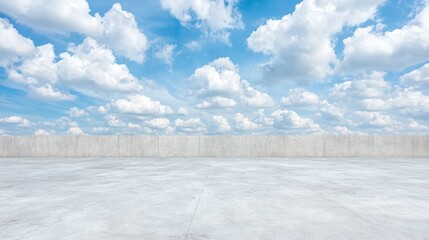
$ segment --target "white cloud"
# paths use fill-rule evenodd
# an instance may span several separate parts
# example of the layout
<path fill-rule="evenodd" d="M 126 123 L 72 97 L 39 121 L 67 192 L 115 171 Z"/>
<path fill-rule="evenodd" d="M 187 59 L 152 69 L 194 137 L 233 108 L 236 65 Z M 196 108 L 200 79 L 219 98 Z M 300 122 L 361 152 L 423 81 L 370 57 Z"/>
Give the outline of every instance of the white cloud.
<path fill-rule="evenodd" d="M 324 116 L 329 119 L 342 119 L 347 110 L 348 109 L 344 106 L 341 106 L 337 104 L 332 104 L 328 102 L 325 100 L 324 100 L 320 102 L 320 110 L 323 116 Z"/>
<path fill-rule="evenodd" d="M 366 110 L 372 111 L 376 111 L 385 110 L 391 107 L 390 103 L 387 101 L 383 99 L 379 98 L 374 98 L 372 99 L 364 99 L 360 101 L 361 107 Z"/>
<path fill-rule="evenodd" d="M 154 118 L 156 119 L 146 120 L 143 122 L 145 126 L 156 129 L 166 129 L 170 126 L 170 122 L 169 119 L 165 118 Z"/>
<path fill-rule="evenodd" d="M 23 56 L 27 56 L 33 53 L 33 51 L 36 49 L 32 40 L 21 35 L 18 32 L 14 27 L 7 19 L 0 18 L 0 66 L 6 67 L 7 66 L 18 59 L 19 57 Z"/>
<path fill-rule="evenodd" d="M 15 116 L 3 117 L 5 118 L 0 118 L 0 123 L 17 124 L 19 126 L 24 127 L 28 127 L 32 124 L 31 123 L 30 121 L 26 119 L 21 117 L 22 116 L 13 115 Z"/>
<path fill-rule="evenodd" d="M 165 44 L 162 48 L 158 49 L 159 50 L 155 52 L 155 57 L 163 61 L 168 65 L 171 66 L 174 60 L 174 51 L 177 46 L 175 45 L 169 44 Z"/>
<path fill-rule="evenodd" d="M 183 107 L 180 107 L 178 110 L 178 114 L 186 116 L 189 114 L 187 109 Z"/>
<path fill-rule="evenodd" d="M 358 111 L 354 114 L 359 118 L 363 120 L 364 121 L 360 124 L 363 125 L 368 125 L 378 127 L 390 127 L 399 123 L 388 115 L 378 112 Z"/>
<path fill-rule="evenodd" d="M 429 6 L 426 2 L 426 6 L 416 17 L 401 28 L 390 31 L 383 32 L 379 31 L 373 26 L 366 27 L 357 29 L 352 36 L 344 40 L 344 58 L 340 68 L 348 70 L 364 70 L 368 71 L 377 70 L 400 70 L 424 61 L 429 60 L 429 44 L 425 44 L 429 41 Z"/>
<path fill-rule="evenodd" d="M 86 0 L 76 0 L 72 1 L 64 0 L 40 0 L 36 1 L 20 0 L 14 1 L 0 1 L 0 11 L 14 18 L 19 22 L 30 26 L 36 29 L 48 32 L 56 32 L 60 33 L 75 32 L 87 33 L 95 31 L 101 31 L 99 19 L 94 17 L 89 14 L 90 10 L 89 6 Z"/>
<path fill-rule="evenodd" d="M 206 130 L 204 123 L 198 118 L 192 118 L 190 119 L 184 120 L 180 119 L 176 119 L 175 122 L 176 127 L 182 132 L 205 132 Z"/>
<path fill-rule="evenodd" d="M 44 86 L 38 87 L 30 87 L 28 95 L 30 97 L 36 99 L 48 101 L 68 101 L 75 100 L 76 96 L 70 94 L 64 93 L 61 92 L 53 88 L 54 87 L 50 84 L 45 84 Z"/>
<path fill-rule="evenodd" d="M 148 97 L 143 95 L 132 95 L 124 99 L 118 99 L 114 101 L 112 105 L 116 107 L 120 112 L 125 113 L 137 114 L 160 115 L 170 114 L 174 112 L 169 106 L 161 104 L 159 101 L 154 101 Z"/>
<path fill-rule="evenodd" d="M 429 63 L 424 65 L 420 68 L 407 73 L 400 77 L 400 81 L 403 83 L 410 85 L 423 86 L 429 86 Z"/>
<path fill-rule="evenodd" d="M 110 50 L 98 44 L 94 39 L 86 38 L 83 43 L 77 46 L 73 46 L 69 47 L 69 52 L 65 52 L 60 55 L 61 60 L 57 63 L 58 69 L 58 75 L 60 78 L 62 83 L 75 90 L 91 96 L 100 96 L 100 91 L 109 92 L 136 92 L 142 89 L 138 81 L 129 71 L 126 65 L 121 64 L 117 64 L 114 56 Z"/>
<path fill-rule="evenodd" d="M 274 127 L 282 129 L 291 129 L 289 130 L 300 129 L 305 130 L 313 132 L 321 130 L 319 125 L 314 123 L 313 120 L 299 116 L 296 112 L 287 110 L 277 110 L 272 113 L 272 115 L 274 122 Z"/>
<path fill-rule="evenodd" d="M 35 48 L 33 54 L 26 57 L 17 65 L 7 69 L 9 79 L 19 84 L 42 87 L 47 83 L 53 83 L 57 82 L 58 78 L 57 73 L 57 67 L 54 62 L 55 58 L 54 47 L 52 44 L 47 44 Z"/>
<path fill-rule="evenodd" d="M 80 109 L 76 107 L 73 107 L 68 110 L 70 111 L 67 111 L 67 113 L 70 117 L 74 117 L 75 118 L 87 115 L 89 114 L 83 109 Z"/>
<path fill-rule="evenodd" d="M 191 82 L 201 85 L 201 88 L 197 90 L 197 94 L 202 95 L 206 95 L 221 94 L 228 95 L 240 93 L 242 91 L 241 86 L 241 78 L 238 72 L 238 68 L 232 62 L 229 58 L 219 58 L 210 63 L 209 64 L 195 70 L 194 74 L 190 78 Z"/>
<path fill-rule="evenodd" d="M 374 72 L 371 74 L 365 75 L 363 79 L 353 81 L 349 82 L 345 82 L 340 84 L 336 84 L 332 90 L 332 95 L 342 97 L 340 96 L 344 96 L 348 97 L 352 96 L 360 98 L 374 98 L 383 97 L 385 92 L 391 88 L 390 84 L 384 80 L 385 73 L 379 72 Z"/>
<path fill-rule="evenodd" d="M 216 125 L 217 129 L 217 131 L 222 132 L 226 132 L 232 129 L 229 123 L 228 119 L 222 116 L 213 116 L 212 118 L 215 125 Z"/>
<path fill-rule="evenodd" d="M 113 114 L 108 114 L 110 115 L 105 116 L 106 121 L 108 126 L 113 127 L 123 127 L 127 125 L 120 119 L 119 119 L 117 115 Z"/>
<path fill-rule="evenodd" d="M 270 107 L 274 105 L 274 101 L 271 96 L 265 93 L 263 93 L 254 89 L 254 88 L 249 85 L 247 81 L 244 80 L 242 81 L 244 93 L 241 97 L 241 102 L 246 106 L 254 108 L 265 108 Z"/>
<path fill-rule="evenodd" d="M 148 42 L 146 37 L 143 32 L 139 30 L 133 14 L 123 10 L 119 3 L 115 3 L 109 11 L 102 18 L 98 13 L 93 16 L 90 15 L 90 9 L 86 0 L 76 0 L 72 1 L 64 0 L 44 0 L 36 1 L 19 0 L 15 1 L 0 1 L 0 11 L 33 28 L 46 32 L 52 32 L 66 34 L 70 32 L 77 32 L 93 38 L 112 49 L 119 54 L 137 62 L 142 63 L 144 59 L 144 55 L 148 47 Z"/>
<path fill-rule="evenodd" d="M 395 108 L 399 108 L 405 114 L 421 115 L 429 113 L 429 96 L 425 95 L 420 91 L 417 91 L 412 88 L 404 88 L 406 89 L 401 89 L 397 91 L 394 97 L 389 100 Z"/>
<path fill-rule="evenodd" d="M 241 21 L 241 15 L 238 11 L 236 5 L 239 1 L 235 0 L 161 0 L 162 7 L 167 10 L 185 26 L 193 26 L 200 29 L 204 32 L 212 37 L 215 37 L 224 41 L 225 42 L 229 42 L 229 30 L 235 29 L 244 27 Z"/>
<path fill-rule="evenodd" d="M 70 127 L 67 131 L 66 133 L 70 135 L 84 135 L 84 133 L 82 129 L 76 126 L 72 127 Z"/>
<path fill-rule="evenodd" d="M 194 74 L 190 77 L 190 81 L 198 86 L 199 88 L 190 94 L 195 94 L 201 97 L 209 97 L 214 95 L 218 95 L 210 100 L 204 101 L 196 106 L 198 108 L 223 107 L 234 107 L 237 101 L 232 97 L 236 97 L 245 106 L 256 108 L 264 108 L 273 106 L 275 101 L 267 94 L 254 89 L 246 80 L 241 79 L 238 67 L 228 58 L 219 58 L 208 64 L 195 70 Z"/>
<path fill-rule="evenodd" d="M 319 96 L 314 93 L 304 90 L 306 89 L 300 88 L 293 88 L 295 89 L 290 89 L 287 97 L 282 97 L 280 100 L 280 105 L 285 106 L 291 106 L 295 107 L 302 106 L 308 106 L 317 105 L 319 102 Z"/>
<path fill-rule="evenodd" d="M 237 113 L 234 118 L 235 124 L 236 129 L 243 131 L 247 131 L 256 129 L 257 127 L 258 129 L 258 125 L 242 114 L 241 113 Z"/>
<path fill-rule="evenodd" d="M 265 78 L 271 81 L 286 80 L 319 80 L 324 78 L 333 71 L 333 66 L 338 62 L 335 52 L 332 39 L 335 34 L 341 31 L 344 26 L 355 26 L 373 17 L 376 12 L 377 6 L 385 0 L 364 1 L 358 0 L 336 0 L 332 1 L 318 0 L 304 0 L 296 6 L 295 11 L 291 14 L 286 15 L 278 20 L 269 19 L 266 23 L 253 32 L 247 40 L 248 47 L 255 52 L 260 52 L 273 57 L 272 60 L 264 65 Z"/>
<path fill-rule="evenodd" d="M 114 50 L 114 52 L 126 57 L 137 62 L 142 63 L 145 57 L 145 53 L 149 46 L 147 38 L 143 32 L 138 27 L 133 14 L 129 12 L 122 10 L 122 6 L 118 3 L 115 3 L 112 7 L 101 20 L 102 28 L 102 33 L 94 32 L 89 33 L 88 36 L 92 37 L 102 44 L 106 45 Z"/>
<path fill-rule="evenodd" d="M 105 114 L 109 111 L 110 105 L 106 106 L 108 107 L 103 106 L 99 106 L 97 109 L 97 111 L 101 114 Z"/>
<path fill-rule="evenodd" d="M 101 98 L 106 97 L 106 93 L 113 94 L 128 92 L 137 92 L 143 90 L 138 80 L 130 73 L 126 65 L 116 63 L 116 59 L 110 49 L 100 46 L 94 39 L 86 38 L 83 43 L 77 46 L 70 46 L 68 52 L 61 53 L 59 62 L 55 62 L 56 57 L 53 49 L 53 45 L 49 44 L 37 47 L 34 54 L 24 59 L 19 64 L 7 69 L 9 79 L 18 84 L 28 87 L 31 96 L 47 100 L 72 100 L 76 97 L 66 93 L 63 93 L 56 88 L 60 87 L 77 91 L 89 96 Z"/>
<path fill-rule="evenodd" d="M 48 131 L 44 129 L 37 129 L 34 133 L 34 135 L 39 136 L 43 136 L 50 135 L 55 133 L 55 131 Z"/>
<path fill-rule="evenodd" d="M 347 128 L 342 126 L 337 126 L 335 127 L 334 128 L 334 129 L 338 134 L 343 135 L 351 134 L 354 133 Z"/>
<path fill-rule="evenodd" d="M 203 101 L 203 102 L 196 105 L 196 108 L 202 109 L 211 108 L 231 108 L 237 105 L 235 100 L 219 96 L 217 96 L 212 98 L 208 101 Z"/>
<path fill-rule="evenodd" d="M 418 131 L 423 130 L 429 130 L 429 127 L 425 125 L 423 125 L 419 123 L 413 119 L 409 119 L 408 128 L 412 130 Z"/>

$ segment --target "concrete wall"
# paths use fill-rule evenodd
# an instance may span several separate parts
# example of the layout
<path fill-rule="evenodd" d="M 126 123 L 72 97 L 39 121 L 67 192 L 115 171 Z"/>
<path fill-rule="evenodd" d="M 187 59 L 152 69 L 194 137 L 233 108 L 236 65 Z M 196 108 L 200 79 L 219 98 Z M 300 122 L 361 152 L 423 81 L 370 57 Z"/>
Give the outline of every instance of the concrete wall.
<path fill-rule="evenodd" d="M 429 136 L 374 136 L 352 135 L 320 135 L 318 136 L 0 136 L 0 157 L 279 157 L 406 157 L 429 157 Z"/>

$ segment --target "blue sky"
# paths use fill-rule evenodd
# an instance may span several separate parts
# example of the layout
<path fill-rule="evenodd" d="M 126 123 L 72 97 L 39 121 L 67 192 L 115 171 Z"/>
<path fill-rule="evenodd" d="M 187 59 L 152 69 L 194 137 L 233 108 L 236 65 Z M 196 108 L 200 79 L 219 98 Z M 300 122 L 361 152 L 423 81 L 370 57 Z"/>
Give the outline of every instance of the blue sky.
<path fill-rule="evenodd" d="M 380 0 L 306 0 L 302 1 L 256 0 L 151 0 L 144 1 L 78 0 L 0 1 L 0 135 L 88 134 L 93 135 L 122 134 L 206 134 L 211 135 L 266 134 L 429 134 L 429 4 L 427 0 L 392 1 Z"/>

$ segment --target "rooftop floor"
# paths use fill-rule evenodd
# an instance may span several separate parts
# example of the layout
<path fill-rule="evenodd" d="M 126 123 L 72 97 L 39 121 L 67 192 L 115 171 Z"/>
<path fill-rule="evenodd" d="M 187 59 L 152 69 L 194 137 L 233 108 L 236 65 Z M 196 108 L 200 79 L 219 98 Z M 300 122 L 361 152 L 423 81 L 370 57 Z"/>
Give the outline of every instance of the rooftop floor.
<path fill-rule="evenodd" d="M 421 240 L 429 239 L 429 159 L 338 159 L 0 159 L 0 239 L 40 240 L 57 239 L 215 239 L 225 240 L 230 239 L 300 239 L 304 240 L 321 239 L 338 240 L 387 239 Z"/>

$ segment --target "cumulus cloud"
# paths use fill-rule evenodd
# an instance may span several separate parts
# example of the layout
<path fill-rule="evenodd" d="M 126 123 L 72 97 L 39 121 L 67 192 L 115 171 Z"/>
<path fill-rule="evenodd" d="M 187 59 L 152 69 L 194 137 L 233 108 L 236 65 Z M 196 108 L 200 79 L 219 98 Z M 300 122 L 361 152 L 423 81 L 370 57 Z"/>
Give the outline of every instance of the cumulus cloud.
<path fill-rule="evenodd" d="M 172 44 L 166 44 L 163 46 L 155 52 L 155 57 L 161 60 L 170 66 L 173 64 L 174 58 L 174 51 L 177 46 Z"/>
<path fill-rule="evenodd" d="M 219 96 L 217 96 L 212 98 L 208 101 L 203 101 L 203 102 L 196 105 L 196 108 L 202 109 L 211 108 L 231 108 L 236 106 L 236 102 L 235 100 Z"/>
<path fill-rule="evenodd" d="M 34 135 L 39 136 L 43 136 L 50 135 L 56 133 L 53 131 L 48 131 L 44 129 L 37 129 L 34 133 Z"/>
<path fill-rule="evenodd" d="M 200 118 L 193 118 L 185 120 L 180 119 L 176 119 L 175 122 L 176 128 L 181 132 L 205 132 L 206 130 L 205 124 L 202 122 Z"/>
<path fill-rule="evenodd" d="M 228 119 L 222 116 L 213 116 L 212 118 L 213 122 L 216 126 L 217 131 L 222 132 L 226 132 L 231 130 L 231 127 L 229 123 Z"/>
<path fill-rule="evenodd" d="M 255 30 L 247 40 L 248 47 L 255 52 L 260 52 L 273 57 L 270 61 L 263 66 L 266 79 L 277 81 L 284 80 L 296 80 L 298 81 L 319 80 L 324 78 L 333 71 L 333 67 L 338 61 L 335 52 L 332 39 L 335 34 L 341 31 L 344 26 L 355 26 L 373 17 L 376 12 L 377 6 L 385 0 L 366 1 L 354 0 L 349 0 L 345 1 L 341 0 L 328 1 L 320 0 L 304 0 L 296 6 L 295 11 L 291 14 L 285 15 L 280 20 L 269 19 L 266 23 Z"/>
<path fill-rule="evenodd" d="M 325 100 L 324 100 L 320 102 L 320 112 L 323 114 L 321 115 L 325 117 L 328 119 L 336 119 L 338 120 L 343 118 L 347 110 L 347 108 L 338 104 L 332 104 L 328 102 Z"/>
<path fill-rule="evenodd" d="M 68 52 L 61 53 L 60 56 L 61 60 L 57 63 L 58 71 L 58 75 L 62 83 L 75 90 L 91 96 L 98 96 L 99 91 L 134 92 L 141 90 L 142 88 L 139 84 L 137 79 L 130 73 L 126 65 L 116 63 L 116 59 L 110 50 L 100 45 L 94 40 L 90 38 L 86 38 L 83 43 L 77 46 L 70 46 Z"/>
<path fill-rule="evenodd" d="M 178 19 L 183 26 L 192 26 L 202 30 L 204 33 L 222 40 L 225 42 L 229 42 L 229 31 L 233 29 L 242 28 L 243 24 L 241 20 L 241 15 L 236 6 L 238 2 L 237 0 L 161 0 L 162 7 L 167 10 L 177 19 Z"/>
<path fill-rule="evenodd" d="M 364 126 L 383 127 L 391 127 L 398 124 L 398 122 L 392 118 L 393 117 L 387 115 L 380 112 L 359 111 L 355 111 L 355 115 L 363 121 L 359 124 Z"/>
<path fill-rule="evenodd" d="M 239 93 L 242 91 L 241 86 L 241 78 L 238 72 L 238 67 L 233 64 L 229 58 L 219 58 L 210 63 L 209 64 L 195 70 L 194 74 L 190 77 L 190 81 L 197 84 L 202 87 L 196 91 L 198 95 L 212 95 L 217 94 L 230 95 Z"/>
<path fill-rule="evenodd" d="M 160 115 L 170 114 L 174 112 L 169 106 L 161 104 L 159 101 L 155 101 L 148 97 L 144 95 L 132 95 L 124 99 L 118 99 L 113 102 L 112 105 L 117 108 L 119 112 L 126 113 L 137 114 Z"/>
<path fill-rule="evenodd" d="M 389 100 L 394 107 L 399 109 L 405 114 L 421 115 L 425 115 L 429 114 L 429 96 L 424 94 L 420 91 L 416 90 L 412 88 L 407 88 L 403 89 L 400 89 L 395 93 L 394 97 Z"/>
<path fill-rule="evenodd" d="M 21 117 L 22 116 L 13 115 L 8 117 L 0 118 L 0 123 L 17 124 L 19 126 L 23 127 L 27 127 L 31 126 L 31 122 L 30 121 L 26 119 Z"/>
<path fill-rule="evenodd" d="M 70 94 L 59 91 L 56 87 L 72 90 L 94 97 L 106 97 L 105 93 L 122 93 L 137 92 L 143 90 L 138 81 L 129 71 L 126 65 L 116 63 L 116 60 L 111 50 L 99 45 L 96 41 L 90 38 L 86 38 L 81 45 L 71 45 L 67 52 L 60 53 L 60 60 L 55 62 L 56 57 L 53 49 L 53 45 L 47 44 L 36 48 L 34 54 L 23 59 L 19 64 L 7 69 L 9 79 L 14 82 L 29 88 L 30 95 L 37 98 L 48 100 L 73 100 L 75 97 Z"/>
<path fill-rule="evenodd" d="M 0 39 L 0 66 L 5 67 L 14 62 L 20 57 L 29 55 L 33 52 L 35 48 L 34 44 L 32 40 L 21 35 L 7 19 L 0 18 L 0 36 L 2 36 Z"/>
<path fill-rule="evenodd" d="M 16 1 L 0 1 L 0 11 L 12 17 L 18 21 L 31 27 L 46 32 L 52 32 L 66 34 L 70 32 L 76 32 L 93 38 L 112 49 L 117 53 L 130 59 L 141 63 L 144 59 L 144 55 L 148 47 L 148 43 L 147 38 L 142 31 L 138 28 L 134 15 L 129 12 L 122 10 L 120 3 L 115 3 L 109 11 L 102 17 L 98 13 L 94 16 L 90 15 L 90 9 L 86 0 L 66 1 L 68 0 L 49 0 L 33 1 L 20 0 Z"/>
<path fill-rule="evenodd" d="M 258 128 L 258 125 L 248 118 L 246 117 L 241 113 L 237 113 L 234 117 L 233 119 L 235 122 L 235 128 L 238 130 L 242 131 L 246 131 L 253 130 Z"/>
<path fill-rule="evenodd" d="M 381 72 L 374 72 L 370 74 L 365 74 L 363 77 L 356 80 L 343 82 L 343 83 L 336 84 L 331 88 L 330 92 L 330 96 L 350 102 L 355 102 L 357 105 L 366 110 L 376 111 L 390 108 L 390 104 L 386 101 L 389 93 L 392 88 L 392 84 L 384 80 L 385 73 Z"/>
<path fill-rule="evenodd" d="M 344 58 L 341 64 L 341 69 L 352 70 L 362 70 L 366 71 L 379 70 L 401 70 L 407 67 L 412 66 L 421 62 L 429 60 L 429 28 L 429 6 L 426 2 L 426 6 L 421 12 L 416 15 L 416 17 L 401 28 L 390 31 L 383 32 L 378 30 L 375 26 L 371 26 L 357 29 L 352 36 L 344 40 Z"/>
<path fill-rule="evenodd" d="M 83 135 L 85 134 L 81 128 L 77 126 L 72 126 L 74 127 L 70 127 L 67 131 L 66 133 L 69 135 Z"/>
<path fill-rule="evenodd" d="M 154 118 L 156 119 L 146 120 L 143 123 L 143 124 L 148 127 L 151 128 L 163 130 L 163 129 L 167 129 L 170 125 L 170 120 L 166 118 Z"/>
<path fill-rule="evenodd" d="M 265 108 L 270 107 L 274 105 L 274 101 L 271 96 L 265 93 L 256 90 L 252 87 L 251 87 L 247 81 L 242 81 L 244 94 L 241 97 L 241 102 L 246 106 L 254 108 Z"/>
<path fill-rule="evenodd" d="M 87 115 L 89 114 L 83 109 L 80 109 L 76 107 L 73 107 L 68 110 L 70 111 L 67 111 L 67 114 L 71 117 L 75 118 Z"/>
<path fill-rule="evenodd" d="M 296 112 L 287 110 L 277 110 L 272 113 L 272 115 L 274 122 L 274 127 L 282 129 L 292 130 L 296 130 L 298 129 L 302 130 L 306 132 L 314 132 L 319 131 L 321 130 L 319 125 L 314 123 L 312 119 L 307 118 L 299 116 Z"/>
<path fill-rule="evenodd" d="M 36 87 L 30 87 L 28 94 L 29 97 L 36 99 L 48 101 L 71 101 L 76 99 L 76 96 L 67 93 L 63 93 L 55 89 L 54 88 L 51 84 L 45 84 L 44 86 Z"/>
<path fill-rule="evenodd" d="M 207 100 L 197 105 L 196 108 L 224 107 L 234 107 L 237 101 L 239 101 L 245 106 L 253 108 L 266 108 L 274 105 L 274 101 L 271 96 L 255 89 L 245 80 L 241 78 L 238 67 L 228 58 L 219 58 L 202 67 L 195 70 L 194 74 L 190 77 L 190 81 L 199 87 L 191 93 L 203 98 L 206 98 L 215 95 L 211 100 Z M 237 100 L 233 99 L 235 96 Z"/>
<path fill-rule="evenodd" d="M 334 128 L 334 129 L 338 134 L 343 135 L 351 134 L 354 133 L 347 128 L 343 126 L 337 126 L 335 127 Z"/>
<path fill-rule="evenodd" d="M 306 89 L 300 88 L 296 88 L 292 89 L 289 89 L 288 96 L 280 98 L 280 105 L 285 106 L 290 106 L 294 107 L 307 106 L 317 105 L 319 102 L 319 98 L 317 94 L 304 90 Z"/>
<path fill-rule="evenodd" d="M 422 87 L 429 86 L 429 63 L 428 63 L 417 69 L 405 74 L 400 77 L 400 81 L 405 84 L 410 85 Z"/>

